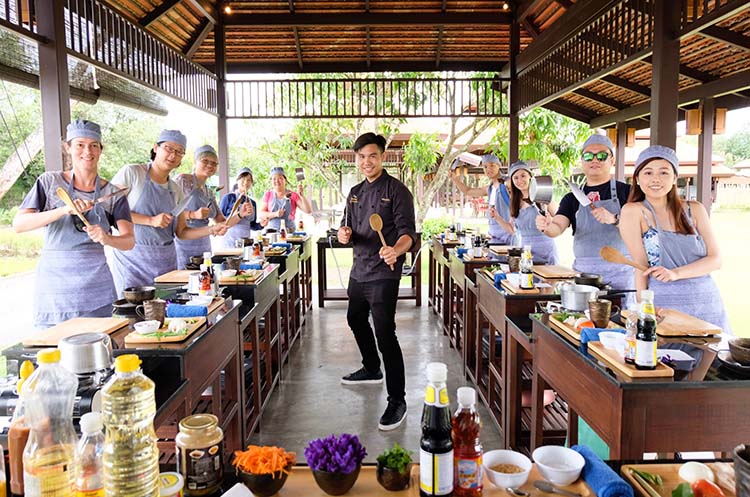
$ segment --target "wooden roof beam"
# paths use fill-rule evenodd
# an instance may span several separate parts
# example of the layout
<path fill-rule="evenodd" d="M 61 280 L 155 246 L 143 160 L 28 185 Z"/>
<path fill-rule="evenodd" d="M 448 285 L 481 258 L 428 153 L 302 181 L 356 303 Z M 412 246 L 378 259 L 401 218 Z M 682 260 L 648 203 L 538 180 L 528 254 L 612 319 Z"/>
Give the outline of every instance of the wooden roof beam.
<path fill-rule="evenodd" d="M 366 62 L 368 69 L 371 65 L 371 38 L 370 27 L 366 25 Z"/>
<path fill-rule="evenodd" d="M 165 0 L 142 18 L 138 20 L 138 23 L 141 27 L 146 28 L 168 12 L 178 4 L 179 4 L 181 0 Z"/>
<path fill-rule="evenodd" d="M 203 17 L 209 20 L 209 23 L 216 24 L 216 19 L 212 11 L 212 6 L 208 0 L 185 0 L 188 2 L 197 10 L 198 10 Z"/>
<path fill-rule="evenodd" d="M 354 15 L 333 13 L 315 14 L 306 13 L 302 14 L 296 13 L 272 14 L 235 14 L 226 17 L 225 22 L 226 26 L 335 26 L 340 25 L 355 26 L 378 25 L 451 25 L 459 24 L 466 25 L 509 25 L 512 19 L 510 13 L 499 13 L 480 19 L 473 13 L 377 13 L 367 12 Z"/>
<path fill-rule="evenodd" d="M 704 84 L 684 89 L 678 93 L 678 105 L 683 106 L 696 102 L 703 98 L 711 98 L 718 97 L 730 94 L 750 88 L 750 70 L 745 70 L 724 78 L 715 80 Z M 638 117 L 647 116 L 650 112 L 650 101 L 619 111 L 597 117 L 591 123 L 591 127 L 604 127 L 620 121 L 627 121 Z"/>
<path fill-rule="evenodd" d="M 693 34 L 696 34 L 710 26 L 713 26 L 722 21 L 732 17 L 748 8 L 747 0 L 728 0 L 720 6 L 715 8 L 707 14 L 702 16 L 691 24 L 687 25 L 685 30 L 680 33 L 680 38 L 682 39 Z"/>
<path fill-rule="evenodd" d="M 533 24 L 528 18 L 524 18 L 521 22 L 526 31 L 530 34 L 532 38 L 536 39 L 539 35 L 540 34 L 536 27 Z"/>
<path fill-rule="evenodd" d="M 572 8 L 573 2 L 569 0 L 554 0 L 557 4 L 566 9 Z"/>
<path fill-rule="evenodd" d="M 299 68 L 302 69 L 304 64 L 303 63 L 302 51 L 298 29 L 296 26 L 292 27 L 293 31 L 294 38 Z"/>
<path fill-rule="evenodd" d="M 517 19 L 520 23 L 529 16 L 533 10 L 535 10 L 544 0 L 527 0 L 518 6 L 517 13 Z"/>
<path fill-rule="evenodd" d="M 279 63 L 227 63 L 227 72 L 233 74 L 250 73 L 254 74 L 261 73 L 325 73 L 348 72 L 413 72 L 418 71 L 431 72 L 436 70 L 434 60 L 407 60 L 401 61 L 373 60 L 370 66 L 364 60 L 360 61 L 314 62 L 307 61 L 301 70 L 296 63 L 283 62 Z M 472 61 L 462 60 L 449 61 L 441 60 L 439 70 L 450 71 L 462 71 L 491 72 L 496 73 L 505 61 L 485 60 Z M 204 64 L 208 71 L 213 71 L 215 66 L 211 64 Z"/>
<path fill-rule="evenodd" d="M 679 68 L 679 73 L 682 75 L 701 83 L 707 83 L 716 79 L 717 78 L 706 72 L 696 69 L 690 67 L 680 63 Z M 652 56 L 649 56 L 645 58 L 642 60 L 652 65 Z"/>
<path fill-rule="evenodd" d="M 750 37 L 732 30 L 716 26 L 711 26 L 702 30 L 699 34 L 704 37 L 709 38 L 742 50 L 750 51 Z"/>
<path fill-rule="evenodd" d="M 214 24 L 207 19 L 205 19 L 194 36 L 189 42 L 186 50 L 184 54 L 188 59 L 192 59 L 196 52 L 214 28 Z"/>
<path fill-rule="evenodd" d="M 627 105 L 614 99 L 607 97 L 587 89 L 583 88 L 578 89 L 571 92 L 583 97 L 619 110 L 621 110 L 627 107 Z"/>
<path fill-rule="evenodd" d="M 616 76 L 612 75 L 608 75 L 601 78 L 601 80 L 608 83 L 633 92 L 649 97 L 651 96 L 651 91 L 648 87 L 635 83 L 623 78 Z"/>
<path fill-rule="evenodd" d="M 440 26 L 439 28 L 438 37 L 436 48 L 436 55 L 435 68 L 438 68 L 440 64 L 440 60 L 443 43 L 444 27 Z"/>
<path fill-rule="evenodd" d="M 596 117 L 596 114 L 588 110 L 566 101 L 559 99 L 554 101 L 546 103 L 541 107 L 544 107 L 555 112 L 588 124 L 592 119 Z"/>

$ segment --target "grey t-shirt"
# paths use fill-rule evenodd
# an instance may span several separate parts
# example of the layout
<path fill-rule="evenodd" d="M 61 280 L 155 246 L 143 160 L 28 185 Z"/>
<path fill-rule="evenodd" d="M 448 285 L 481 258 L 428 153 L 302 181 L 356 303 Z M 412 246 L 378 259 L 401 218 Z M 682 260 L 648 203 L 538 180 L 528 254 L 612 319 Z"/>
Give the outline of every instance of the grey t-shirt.
<path fill-rule="evenodd" d="M 119 170 L 113 178 L 112 183 L 118 185 L 131 187 L 127 197 L 129 204 L 134 212 L 139 212 L 134 208 L 141 196 L 145 187 L 147 178 L 147 164 L 136 164 L 134 165 L 128 165 Z M 170 186 L 175 204 L 179 204 L 185 197 L 183 190 L 173 179 L 169 178 L 167 183 L 162 184 L 154 183 L 165 190 Z"/>

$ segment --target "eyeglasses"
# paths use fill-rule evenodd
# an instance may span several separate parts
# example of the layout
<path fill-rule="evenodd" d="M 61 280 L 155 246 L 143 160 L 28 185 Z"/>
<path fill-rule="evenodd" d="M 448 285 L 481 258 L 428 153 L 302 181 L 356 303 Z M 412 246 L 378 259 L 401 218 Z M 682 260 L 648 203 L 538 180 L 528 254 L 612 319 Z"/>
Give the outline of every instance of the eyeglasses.
<path fill-rule="evenodd" d="M 172 147 L 168 145 L 160 145 L 160 147 L 164 149 L 169 155 L 173 154 L 177 156 L 184 156 L 186 152 L 183 150 L 179 150 Z"/>
<path fill-rule="evenodd" d="M 584 152 L 581 157 L 584 162 L 590 162 L 595 159 L 600 162 L 605 161 L 610 155 L 608 152 L 603 151 L 599 152 Z"/>
<path fill-rule="evenodd" d="M 218 162 L 210 160 L 211 159 L 201 159 L 200 162 L 204 165 L 206 166 L 215 168 L 218 167 Z"/>

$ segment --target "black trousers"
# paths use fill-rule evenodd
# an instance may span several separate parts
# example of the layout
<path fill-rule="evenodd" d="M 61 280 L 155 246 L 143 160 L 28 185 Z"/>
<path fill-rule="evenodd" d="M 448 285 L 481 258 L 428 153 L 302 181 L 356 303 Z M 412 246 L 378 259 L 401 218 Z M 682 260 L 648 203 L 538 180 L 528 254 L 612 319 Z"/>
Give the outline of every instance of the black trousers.
<path fill-rule="evenodd" d="M 363 367 L 370 372 L 379 371 L 381 362 L 378 351 L 382 354 L 388 396 L 388 400 L 405 400 L 405 379 L 403 355 L 396 335 L 395 317 L 399 280 L 391 279 L 363 282 L 350 279 L 348 289 L 349 301 L 347 315 L 348 324 L 352 330 L 361 354 Z M 374 332 L 368 319 L 371 313 L 373 318 Z"/>

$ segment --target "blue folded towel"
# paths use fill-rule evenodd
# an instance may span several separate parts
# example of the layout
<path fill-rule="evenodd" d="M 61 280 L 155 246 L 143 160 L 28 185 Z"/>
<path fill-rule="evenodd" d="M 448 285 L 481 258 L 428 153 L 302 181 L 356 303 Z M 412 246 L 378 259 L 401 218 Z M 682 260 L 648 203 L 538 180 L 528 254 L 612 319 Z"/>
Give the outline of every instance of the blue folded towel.
<path fill-rule="evenodd" d="M 634 493 L 633 488 L 627 483 L 605 463 L 586 445 L 576 445 L 571 448 L 578 452 L 585 459 L 585 464 L 581 475 L 588 485 L 598 497 L 633 497 Z"/>
<path fill-rule="evenodd" d="M 296 231 L 292 233 L 293 236 L 297 236 L 302 237 L 306 236 L 306 232 L 304 231 Z"/>
<path fill-rule="evenodd" d="M 282 247 L 286 249 L 290 249 L 292 248 L 292 244 L 287 242 L 276 242 L 271 244 L 272 247 Z"/>
<path fill-rule="evenodd" d="M 627 332 L 623 329 L 618 329 L 586 328 L 581 328 L 581 338 L 580 351 L 589 356 L 588 351 L 587 343 L 590 341 L 599 341 L 599 333 L 603 331 L 609 331 L 623 333 Z"/>
<path fill-rule="evenodd" d="M 243 270 L 258 270 L 263 269 L 261 263 L 241 263 L 240 265 L 240 269 Z"/>
<path fill-rule="evenodd" d="M 500 289 L 502 280 L 508 279 L 505 273 L 501 271 L 499 271 L 494 274 L 494 284 L 496 288 Z"/>
<path fill-rule="evenodd" d="M 207 306 L 182 305 L 171 303 L 167 305 L 166 312 L 166 317 L 174 318 L 179 317 L 199 317 L 208 315 L 208 310 Z"/>
<path fill-rule="evenodd" d="M 461 257 L 468 252 L 468 248 L 460 247 L 458 248 L 457 249 L 457 256 L 460 257 Z"/>

